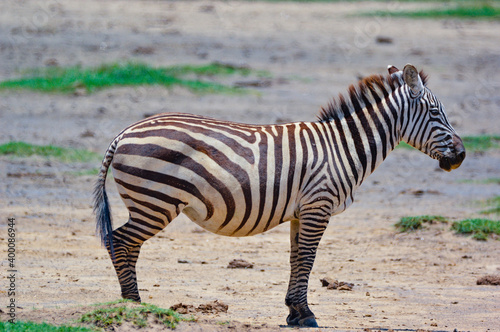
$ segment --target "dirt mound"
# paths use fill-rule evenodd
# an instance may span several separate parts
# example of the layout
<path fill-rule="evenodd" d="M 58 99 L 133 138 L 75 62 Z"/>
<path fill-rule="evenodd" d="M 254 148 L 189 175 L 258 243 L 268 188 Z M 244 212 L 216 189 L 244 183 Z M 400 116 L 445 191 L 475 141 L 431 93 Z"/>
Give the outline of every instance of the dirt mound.
<path fill-rule="evenodd" d="M 500 285 L 500 275 L 488 275 L 477 279 L 477 285 Z"/>
<path fill-rule="evenodd" d="M 232 259 L 234 260 L 230 261 L 227 267 L 228 268 L 237 269 L 235 268 L 249 269 L 253 268 L 253 264 L 246 261 L 242 259 Z"/>
<path fill-rule="evenodd" d="M 228 309 L 228 305 L 222 302 L 216 301 L 209 302 L 205 304 L 201 304 L 197 307 L 192 306 L 194 305 L 179 303 L 174 305 L 169 308 L 181 314 L 197 313 L 198 312 L 207 314 L 213 314 L 226 313 Z"/>

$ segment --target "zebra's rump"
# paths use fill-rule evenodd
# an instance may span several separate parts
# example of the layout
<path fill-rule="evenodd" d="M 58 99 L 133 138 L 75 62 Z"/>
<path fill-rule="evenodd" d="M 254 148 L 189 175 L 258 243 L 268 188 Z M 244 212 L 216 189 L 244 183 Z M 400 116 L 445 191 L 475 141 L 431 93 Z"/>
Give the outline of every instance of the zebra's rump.
<path fill-rule="evenodd" d="M 132 218 L 147 218 L 149 225 L 153 221 L 161 225 L 169 222 L 182 211 L 195 222 L 206 229 L 218 234 L 233 236 L 244 236 L 260 233 L 293 218 L 296 197 L 291 197 L 292 188 L 295 178 L 300 176 L 295 165 L 297 158 L 297 149 L 290 150 L 290 143 L 282 138 L 287 126 L 255 126 L 221 121 L 184 114 L 161 114 L 134 124 L 123 132 L 113 159 L 113 173 L 121 196 L 128 208 Z M 293 129 L 300 124 L 292 124 Z"/>

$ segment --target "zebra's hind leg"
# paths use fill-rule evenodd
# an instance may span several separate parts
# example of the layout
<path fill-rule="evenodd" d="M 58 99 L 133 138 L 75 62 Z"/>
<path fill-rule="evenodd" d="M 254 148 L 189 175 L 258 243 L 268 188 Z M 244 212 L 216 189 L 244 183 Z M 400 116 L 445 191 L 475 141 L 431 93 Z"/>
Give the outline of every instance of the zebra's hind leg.
<path fill-rule="evenodd" d="M 287 318 L 287 324 L 290 325 L 309 327 L 318 327 L 315 316 L 308 306 L 307 299 L 308 282 L 310 273 L 315 259 L 316 251 L 323 233 L 329 221 L 327 220 L 314 219 L 316 220 L 297 220 L 291 221 L 290 235 L 291 243 L 290 263 L 291 269 L 290 281 L 285 301 L 286 304 L 289 308 L 289 314 Z"/>
<path fill-rule="evenodd" d="M 113 263 L 121 288 L 121 294 L 124 299 L 130 299 L 138 302 L 142 302 L 139 294 L 137 282 L 136 265 L 142 244 L 147 240 L 163 229 L 168 223 L 168 221 L 158 223 L 157 221 L 153 222 L 147 219 L 130 218 L 128 222 L 114 231 L 113 234 L 114 259 Z M 107 245 L 111 258 L 111 253 Z"/>
<path fill-rule="evenodd" d="M 140 302 L 142 301 L 139 295 L 137 284 L 137 279 L 135 267 L 142 243 L 134 246 L 126 243 L 119 238 L 115 230 L 113 233 L 113 238 L 114 260 L 108 243 L 107 246 L 108 252 L 113 261 L 113 263 L 121 288 L 121 292 L 122 298 Z"/>

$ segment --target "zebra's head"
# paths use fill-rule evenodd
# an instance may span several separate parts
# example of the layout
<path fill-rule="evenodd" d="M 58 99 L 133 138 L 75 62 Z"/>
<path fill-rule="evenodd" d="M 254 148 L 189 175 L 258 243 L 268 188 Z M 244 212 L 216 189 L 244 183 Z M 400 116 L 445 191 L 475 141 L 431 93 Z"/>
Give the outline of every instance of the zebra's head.
<path fill-rule="evenodd" d="M 393 78 L 399 80 L 403 87 L 403 92 L 409 101 L 407 111 L 402 117 L 401 130 L 401 136 L 402 140 L 433 158 L 439 160 L 439 164 L 440 168 L 446 171 L 450 171 L 459 167 L 464 159 L 466 154 L 462 140 L 457 134 L 449 122 L 441 102 L 426 86 L 426 77 L 422 72 L 418 73 L 417 69 L 412 64 L 407 64 L 402 71 L 393 66 L 389 66 L 388 70 Z"/>

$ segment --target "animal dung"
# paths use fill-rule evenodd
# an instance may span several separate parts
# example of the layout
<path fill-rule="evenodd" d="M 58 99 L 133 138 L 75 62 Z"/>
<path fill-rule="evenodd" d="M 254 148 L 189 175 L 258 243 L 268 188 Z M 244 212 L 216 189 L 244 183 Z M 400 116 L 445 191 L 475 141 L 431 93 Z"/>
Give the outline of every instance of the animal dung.
<path fill-rule="evenodd" d="M 336 280 L 331 278 L 325 277 L 327 278 L 320 279 L 320 283 L 321 282 L 323 287 L 327 287 L 327 289 L 331 289 L 344 290 L 351 291 L 354 286 L 354 284 Z"/>

